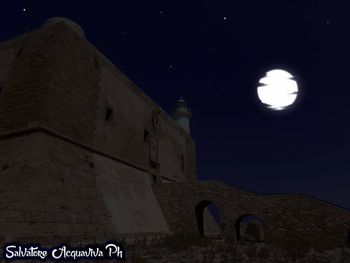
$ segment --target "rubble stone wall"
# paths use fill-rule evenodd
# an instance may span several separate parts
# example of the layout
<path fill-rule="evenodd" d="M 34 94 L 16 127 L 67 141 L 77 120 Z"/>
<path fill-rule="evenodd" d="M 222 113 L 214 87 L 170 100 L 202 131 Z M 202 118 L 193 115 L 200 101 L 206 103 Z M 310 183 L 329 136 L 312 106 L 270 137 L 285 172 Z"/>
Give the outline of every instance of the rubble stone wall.
<path fill-rule="evenodd" d="M 243 215 L 253 215 L 261 221 L 264 240 L 265 242 L 289 245 L 299 244 L 305 246 L 322 247 L 331 248 L 346 245 L 348 231 L 350 227 L 350 211 L 321 201 L 313 198 L 302 195 L 283 194 L 261 195 L 236 187 L 213 181 L 202 181 L 190 183 L 177 183 L 166 185 L 154 185 L 153 189 L 157 197 L 169 226 L 171 232 L 198 233 L 197 220 L 195 210 L 197 205 L 205 200 L 214 204 L 218 207 L 220 215 L 220 226 L 224 237 L 237 239 L 237 223 Z"/>

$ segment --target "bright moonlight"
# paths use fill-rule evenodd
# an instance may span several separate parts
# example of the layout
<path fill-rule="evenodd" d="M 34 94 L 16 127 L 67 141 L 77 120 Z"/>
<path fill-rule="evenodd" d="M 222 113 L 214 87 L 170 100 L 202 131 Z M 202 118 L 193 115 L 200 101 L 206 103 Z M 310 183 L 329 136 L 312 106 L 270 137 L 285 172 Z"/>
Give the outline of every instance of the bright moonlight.
<path fill-rule="evenodd" d="M 297 83 L 294 79 L 293 75 L 288 72 L 284 70 L 278 69 L 273 69 L 275 70 L 268 71 L 264 77 L 259 80 L 260 85 L 257 89 L 258 96 L 261 102 L 267 106 L 270 109 L 277 111 L 283 110 L 294 103 L 297 97 L 298 91 L 298 87 Z"/>

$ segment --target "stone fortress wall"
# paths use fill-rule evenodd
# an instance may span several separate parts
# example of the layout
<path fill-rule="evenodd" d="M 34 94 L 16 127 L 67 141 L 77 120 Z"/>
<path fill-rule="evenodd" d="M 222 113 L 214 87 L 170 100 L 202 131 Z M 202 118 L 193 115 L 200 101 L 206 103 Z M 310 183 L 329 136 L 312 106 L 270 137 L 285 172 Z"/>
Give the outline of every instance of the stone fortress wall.
<path fill-rule="evenodd" d="M 64 22 L 53 23 L 0 44 L 0 238 L 1 242 L 25 240 L 52 243 L 66 241 L 77 242 L 94 239 L 105 240 L 119 235 L 138 234 L 199 233 L 204 219 L 216 225 L 205 209 L 210 202 L 219 206 L 221 220 L 219 226 L 221 237 L 238 239 L 238 220 L 244 215 L 254 215 L 261 220 L 261 237 L 258 241 L 277 243 L 299 242 L 318 247 L 342 246 L 349 241 L 350 211 L 301 195 L 261 195 L 217 182 L 204 182 L 196 180 L 195 144 L 189 134 L 137 87 L 76 30 Z"/>
<path fill-rule="evenodd" d="M 194 143 L 189 135 L 165 112 L 138 88 L 91 44 L 86 39 L 81 37 L 66 24 L 61 22 L 40 29 L 17 37 L 0 45 L 0 66 L 1 70 L 0 81 L 1 86 L 0 109 L 1 124 L 0 133 L 12 132 L 30 127 L 45 127 L 79 144 L 83 144 L 97 151 L 126 163 L 134 167 L 157 175 L 159 181 L 190 180 L 195 180 L 196 176 L 194 154 Z M 185 161 L 182 169 L 181 165 L 181 155 Z M 159 148 L 153 152 L 149 148 Z"/>
<path fill-rule="evenodd" d="M 167 183 L 177 181 L 192 181 L 196 180 L 195 159 L 195 146 L 190 136 L 167 114 L 129 80 L 92 45 L 65 23 L 61 22 L 49 25 L 35 31 L 19 36 L 0 45 L 0 175 L 0 205 L 2 209 L 0 235 L 3 240 L 16 240 L 20 237 L 29 239 L 41 234 L 47 241 L 64 237 L 75 238 L 97 236 L 104 237 L 116 234 L 143 233 L 168 233 L 168 228 L 151 187 L 151 183 Z"/>
<path fill-rule="evenodd" d="M 172 232 L 183 233 L 193 233 L 198 231 L 198 222 L 203 221 L 202 214 L 203 208 L 212 203 L 217 206 L 220 214 L 220 221 L 221 237 L 235 240 L 239 240 L 240 220 L 243 216 L 250 215 L 255 216 L 260 222 L 260 232 L 256 242 L 265 242 L 271 244 L 290 246 L 299 245 L 322 249 L 349 246 L 350 222 L 350 211 L 301 194 L 259 194 L 234 186 L 214 181 L 199 181 L 197 182 L 190 182 L 156 185 L 152 185 L 164 215 Z"/>

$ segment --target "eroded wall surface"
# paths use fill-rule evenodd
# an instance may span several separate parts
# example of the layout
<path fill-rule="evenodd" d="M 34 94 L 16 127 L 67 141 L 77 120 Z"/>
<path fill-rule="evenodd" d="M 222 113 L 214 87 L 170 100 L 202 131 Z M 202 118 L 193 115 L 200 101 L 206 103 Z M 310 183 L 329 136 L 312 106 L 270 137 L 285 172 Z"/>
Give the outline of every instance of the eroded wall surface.
<path fill-rule="evenodd" d="M 92 156 L 97 175 L 96 177 L 97 185 L 111 218 L 112 223 L 116 233 L 122 234 L 137 233 L 165 233 L 169 232 L 166 222 L 151 187 L 150 179 L 145 172 L 141 171 L 107 158 L 95 154 Z"/>
<path fill-rule="evenodd" d="M 169 231 L 151 187 L 151 183 L 196 180 L 195 147 L 190 136 L 167 114 L 122 73 L 90 43 L 76 34 L 70 27 L 63 23 L 58 23 L 22 35 L 0 44 L 0 136 L 1 220 L 0 237 L 4 240 L 22 240 L 26 238 L 38 241 L 71 238 L 79 239 L 104 238 L 115 234 L 160 233 Z"/>
<path fill-rule="evenodd" d="M 8 133 L 30 128 L 44 127 L 69 138 L 74 141 L 92 147 L 98 151 L 111 155 L 120 160 L 138 167 L 157 177 L 158 181 L 171 182 L 177 180 L 196 180 L 195 151 L 195 146 L 190 136 L 165 112 L 145 94 L 121 72 L 90 43 L 85 39 L 80 37 L 68 26 L 64 23 L 58 23 L 19 36 L 11 40 L 0 44 L 0 55 L 3 59 L 0 63 L 0 85 L 1 89 L 0 100 L 0 133 Z"/>
<path fill-rule="evenodd" d="M 41 132 L 38 132 L 5 140 L 0 140 L 0 201 L 1 212 L 0 223 L 0 235 L 2 243 L 10 241 L 53 242 L 95 240 L 105 240 L 121 234 L 132 234 L 167 233 L 168 229 L 152 190 L 148 176 L 128 166 L 90 152 L 77 146 Z"/>
<path fill-rule="evenodd" d="M 263 234 L 264 242 L 289 245 L 298 245 L 328 248 L 347 245 L 347 236 L 350 229 L 350 211 L 303 195 L 285 195 L 281 194 L 271 195 L 261 195 L 236 187 L 217 182 L 204 182 L 164 184 L 152 186 L 159 201 L 165 217 L 172 232 L 198 233 L 196 210 L 197 205 L 204 201 L 213 203 L 218 207 L 220 215 L 220 226 L 224 237 L 237 239 L 237 223 L 243 215 L 254 215 L 261 221 Z"/>

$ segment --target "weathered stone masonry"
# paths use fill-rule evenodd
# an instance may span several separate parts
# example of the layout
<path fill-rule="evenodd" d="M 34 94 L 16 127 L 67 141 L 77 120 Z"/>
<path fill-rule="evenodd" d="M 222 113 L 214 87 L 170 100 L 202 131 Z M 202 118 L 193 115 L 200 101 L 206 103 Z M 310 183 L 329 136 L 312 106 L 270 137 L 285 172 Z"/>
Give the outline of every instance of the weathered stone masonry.
<path fill-rule="evenodd" d="M 254 215 L 262 221 L 263 242 L 290 245 L 299 244 L 322 248 L 342 247 L 350 239 L 350 211 L 301 195 L 262 195 L 218 182 L 199 182 L 196 178 L 195 144 L 190 135 L 122 73 L 90 43 L 67 24 L 58 22 L 0 44 L 0 242 L 17 241 L 47 243 L 101 241 L 127 235 L 159 235 L 179 232 L 198 234 L 198 211 L 211 202 L 219 207 L 221 219 L 220 225 L 222 238 L 237 239 L 237 221 L 244 215 Z"/>
<path fill-rule="evenodd" d="M 169 231 L 151 187 L 151 179 L 156 178 L 157 182 L 188 181 L 195 180 L 195 146 L 190 136 L 167 114 L 129 80 L 92 45 L 66 24 L 61 22 L 19 36 L 0 45 L 0 175 L 1 241 L 20 240 L 43 242 L 81 241 L 97 239 L 104 240 L 116 235 L 165 233 Z M 185 164 L 182 168 L 182 158 Z"/>
<path fill-rule="evenodd" d="M 296 245 L 297 243 L 320 248 L 331 248 L 345 245 L 347 238 L 347 232 L 350 227 L 350 215 L 349 211 L 303 195 L 282 194 L 266 195 L 261 195 L 236 187 L 213 181 L 201 181 L 203 182 L 181 183 L 176 183 L 164 185 L 154 185 L 153 188 L 160 203 L 164 215 L 169 225 L 170 230 L 174 232 L 193 233 L 197 233 L 197 220 L 195 211 L 197 206 L 203 201 L 214 203 L 218 208 L 220 212 L 222 235 L 224 237 L 236 239 L 236 232 L 235 225 L 241 216 L 246 215 L 254 215 L 262 221 L 262 228 L 264 236 L 264 241 L 274 244 Z"/>

